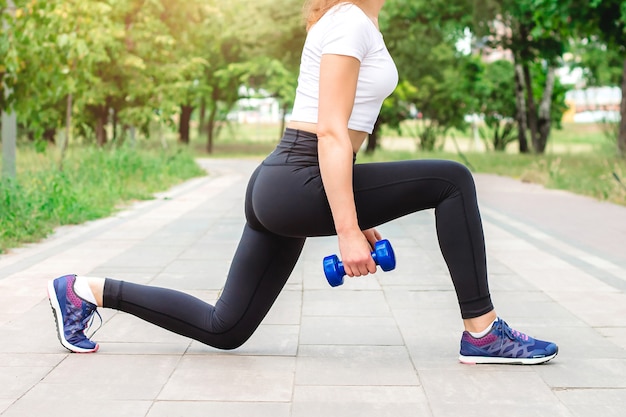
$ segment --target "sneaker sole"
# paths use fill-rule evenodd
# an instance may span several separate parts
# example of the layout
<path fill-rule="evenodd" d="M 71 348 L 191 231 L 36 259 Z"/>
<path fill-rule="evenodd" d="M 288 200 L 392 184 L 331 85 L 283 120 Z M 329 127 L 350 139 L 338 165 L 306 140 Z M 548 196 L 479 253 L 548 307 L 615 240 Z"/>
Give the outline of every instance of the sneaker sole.
<path fill-rule="evenodd" d="M 493 357 L 471 356 L 466 356 L 460 355 L 458 360 L 462 363 L 467 364 L 505 364 L 528 365 L 532 365 L 541 364 L 547 362 L 557 356 L 558 351 L 552 355 L 543 357 L 531 358 L 513 358 Z"/>
<path fill-rule="evenodd" d="M 61 323 L 63 323 L 63 319 L 59 302 L 57 298 L 54 286 L 54 281 L 49 281 L 47 290 L 49 300 L 53 314 L 57 331 L 57 336 L 62 346 L 73 353 L 93 353 L 97 352 L 99 348 L 99 344 L 96 344 L 95 348 L 91 349 L 86 349 L 74 346 L 65 339 Z"/>

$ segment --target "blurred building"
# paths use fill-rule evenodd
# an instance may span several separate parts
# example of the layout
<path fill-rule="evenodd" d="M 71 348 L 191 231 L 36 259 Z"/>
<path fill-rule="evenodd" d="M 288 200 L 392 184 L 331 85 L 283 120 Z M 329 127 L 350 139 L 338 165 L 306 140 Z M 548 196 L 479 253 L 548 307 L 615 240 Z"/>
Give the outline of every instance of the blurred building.
<path fill-rule="evenodd" d="M 566 95 L 566 102 L 568 109 L 563 117 L 563 122 L 575 122 L 579 123 L 600 122 L 616 122 L 620 120 L 621 89 L 617 87 L 591 87 L 583 89 L 576 89 L 568 91 Z"/>

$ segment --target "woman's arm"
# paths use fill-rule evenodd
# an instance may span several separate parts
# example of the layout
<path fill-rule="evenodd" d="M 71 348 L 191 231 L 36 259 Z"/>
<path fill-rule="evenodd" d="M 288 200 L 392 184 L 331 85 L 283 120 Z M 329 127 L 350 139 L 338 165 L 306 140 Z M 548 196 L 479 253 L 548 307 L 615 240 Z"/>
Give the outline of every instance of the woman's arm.
<path fill-rule="evenodd" d="M 353 149 L 348 130 L 348 122 L 353 108 L 360 65 L 359 60 L 349 56 L 325 54 L 321 59 L 320 69 L 319 108 L 317 129 L 319 162 L 322 180 L 331 209 L 338 238 L 342 262 L 348 276 L 359 276 L 376 272 L 376 266 L 371 256 L 371 247 L 366 237 L 360 229 L 358 222 L 352 185 L 353 157 Z"/>

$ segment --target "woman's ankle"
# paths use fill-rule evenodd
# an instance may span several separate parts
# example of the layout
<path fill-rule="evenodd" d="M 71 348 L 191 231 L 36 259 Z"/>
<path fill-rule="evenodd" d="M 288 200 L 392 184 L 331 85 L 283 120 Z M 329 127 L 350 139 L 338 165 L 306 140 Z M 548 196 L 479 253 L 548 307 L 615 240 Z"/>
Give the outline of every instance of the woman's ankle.
<path fill-rule="evenodd" d="M 104 284 L 105 280 L 104 278 L 90 277 L 82 277 L 87 280 L 88 285 L 93 295 L 95 300 L 98 307 L 103 307 L 103 296 Z"/>
<path fill-rule="evenodd" d="M 494 309 L 486 314 L 473 318 L 467 319 L 463 319 L 463 322 L 465 330 L 471 333 L 479 333 L 483 332 L 490 327 L 495 320 L 497 320 L 497 315 Z"/>

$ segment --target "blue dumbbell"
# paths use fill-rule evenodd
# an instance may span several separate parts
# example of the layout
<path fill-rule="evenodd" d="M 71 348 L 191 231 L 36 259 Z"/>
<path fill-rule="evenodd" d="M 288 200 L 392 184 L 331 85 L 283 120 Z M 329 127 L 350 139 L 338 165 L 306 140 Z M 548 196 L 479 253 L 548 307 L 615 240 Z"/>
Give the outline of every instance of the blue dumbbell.
<path fill-rule="evenodd" d="M 394 252 L 389 241 L 385 239 L 375 243 L 374 250 L 371 254 L 376 264 L 380 266 L 383 271 L 389 271 L 395 268 L 396 264 Z M 343 284 L 345 273 L 344 267 L 342 263 L 336 255 L 331 255 L 324 258 L 323 263 L 324 272 L 329 283 L 333 287 L 335 287 Z"/>

